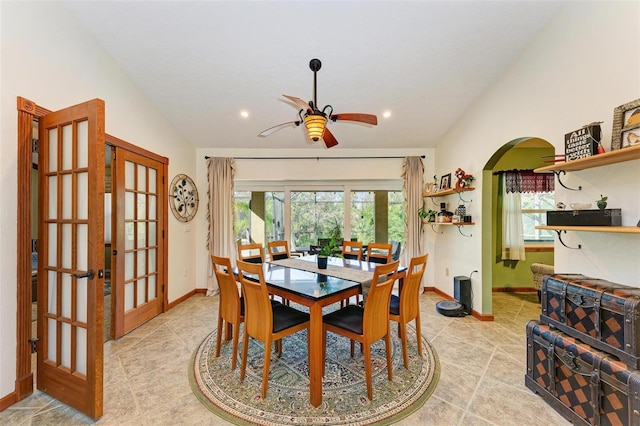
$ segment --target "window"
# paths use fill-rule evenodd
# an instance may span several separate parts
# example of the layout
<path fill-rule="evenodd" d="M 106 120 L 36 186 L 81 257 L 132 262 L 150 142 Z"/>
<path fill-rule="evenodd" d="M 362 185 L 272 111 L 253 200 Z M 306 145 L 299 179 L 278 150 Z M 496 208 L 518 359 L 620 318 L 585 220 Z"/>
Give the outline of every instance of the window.
<path fill-rule="evenodd" d="M 292 249 L 317 245 L 319 239 L 335 236 L 346 239 L 355 239 L 366 244 L 373 241 L 404 243 L 404 195 L 400 189 L 401 181 L 362 182 L 338 184 L 329 181 L 326 188 L 317 189 L 305 182 L 298 182 L 288 185 L 277 182 L 236 182 L 235 203 L 235 226 L 237 242 L 254 242 L 262 243 L 266 246 L 267 242 L 277 240 L 288 240 Z"/>
<path fill-rule="evenodd" d="M 338 234 L 343 235 L 345 217 L 344 192 L 340 191 L 301 191 L 299 192 L 291 192 L 290 198 L 291 202 L 291 239 L 292 247 L 300 247 L 318 244 L 318 238 L 329 238 Z"/>
<path fill-rule="evenodd" d="M 405 223 L 404 208 L 404 196 L 402 191 L 390 191 L 388 194 L 388 242 L 394 241 L 403 242 L 404 240 Z"/>
<path fill-rule="evenodd" d="M 404 237 L 404 197 L 402 191 L 352 191 L 351 196 L 351 239 L 356 239 L 366 244 L 373 241 L 384 242 L 389 242 L 393 241 L 402 242 Z M 376 207 L 376 203 L 381 205 Z"/>
<path fill-rule="evenodd" d="M 523 228 L 523 235 L 526 243 L 533 242 L 553 242 L 554 238 L 553 231 L 547 230 L 541 230 L 534 228 L 537 226 L 546 225 L 546 211 L 554 208 L 554 192 L 528 192 L 526 193 L 521 193 L 521 205 Z"/>
<path fill-rule="evenodd" d="M 375 240 L 375 226 L 374 203 L 374 192 L 370 191 L 355 191 L 351 193 L 351 229 L 350 238 L 365 243 Z"/>
<path fill-rule="evenodd" d="M 275 241 L 280 241 L 285 239 L 284 207 L 284 192 L 265 192 L 265 212 L 266 242 Z"/>
<path fill-rule="evenodd" d="M 235 228 L 237 241 L 244 244 L 252 242 L 263 242 L 276 241 L 285 239 L 284 206 L 284 192 L 252 192 L 245 191 L 234 193 L 235 203 Z"/>
<path fill-rule="evenodd" d="M 251 214 L 250 210 L 251 192 L 234 192 L 235 204 L 235 224 L 236 240 L 242 244 L 246 244 L 250 242 L 250 232 L 251 226 L 250 220 Z"/>

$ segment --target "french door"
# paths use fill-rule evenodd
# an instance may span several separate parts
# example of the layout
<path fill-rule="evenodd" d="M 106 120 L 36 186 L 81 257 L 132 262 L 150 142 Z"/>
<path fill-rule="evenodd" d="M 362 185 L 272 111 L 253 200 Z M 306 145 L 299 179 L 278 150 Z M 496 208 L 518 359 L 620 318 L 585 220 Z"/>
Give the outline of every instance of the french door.
<path fill-rule="evenodd" d="M 94 419 L 103 415 L 103 370 L 104 204 L 104 176 L 105 110 L 104 101 L 97 99 L 41 116 L 39 128 L 40 149 L 39 154 L 39 222 L 38 313 L 37 388 Z"/>
<path fill-rule="evenodd" d="M 163 215 L 165 210 L 164 167 L 163 162 L 123 149 L 116 148 L 113 179 L 114 225 L 113 241 L 115 266 L 113 279 L 115 296 L 115 338 L 118 338 L 152 318 L 163 312 L 164 295 L 164 244 L 162 244 L 164 233 Z"/>

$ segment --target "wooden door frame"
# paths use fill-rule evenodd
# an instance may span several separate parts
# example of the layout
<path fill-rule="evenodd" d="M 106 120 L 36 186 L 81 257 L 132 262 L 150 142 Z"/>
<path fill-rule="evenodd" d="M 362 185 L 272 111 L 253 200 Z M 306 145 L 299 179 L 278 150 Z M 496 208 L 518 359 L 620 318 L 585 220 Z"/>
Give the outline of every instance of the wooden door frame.
<path fill-rule="evenodd" d="M 34 391 L 30 339 L 32 334 L 31 281 L 31 235 L 32 223 L 31 216 L 32 208 L 31 204 L 32 190 L 31 184 L 33 120 L 52 112 L 23 97 L 17 97 L 18 124 L 17 145 L 17 250 L 17 268 L 16 361 L 15 391 L 0 400 L 0 411 L 31 395 Z M 105 133 L 105 143 L 131 151 L 155 159 L 163 164 L 162 172 L 165 177 L 168 172 L 168 159 Z M 164 256 L 162 266 L 165 279 L 165 289 L 163 299 L 163 311 L 168 310 L 168 284 L 167 280 L 168 264 L 168 208 L 164 205 L 161 221 L 164 231 L 162 240 L 158 243 L 164 246 Z M 166 178 L 162 190 L 166 193 Z"/>

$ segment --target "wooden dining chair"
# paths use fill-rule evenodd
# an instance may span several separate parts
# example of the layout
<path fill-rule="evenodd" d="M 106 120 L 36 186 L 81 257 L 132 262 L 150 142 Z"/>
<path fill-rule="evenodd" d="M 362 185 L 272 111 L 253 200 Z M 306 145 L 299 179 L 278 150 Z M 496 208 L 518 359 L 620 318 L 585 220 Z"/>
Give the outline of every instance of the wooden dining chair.
<path fill-rule="evenodd" d="M 273 305 L 270 300 L 264 277 L 262 265 L 238 261 L 237 263 L 240 276 L 240 280 L 245 300 L 245 321 L 242 354 L 240 381 L 244 381 L 248 351 L 249 336 L 264 343 L 263 373 L 261 397 L 266 399 L 269 373 L 271 348 L 272 342 L 278 342 L 284 337 L 305 329 L 309 330 L 309 314 L 282 304 Z M 282 349 L 280 341 L 278 349 L 280 355 Z"/>
<path fill-rule="evenodd" d="M 363 250 L 363 246 L 362 242 L 352 241 L 348 241 L 344 240 L 342 244 L 342 254 L 343 258 L 347 259 L 360 260 L 362 259 Z"/>
<path fill-rule="evenodd" d="M 342 257 L 346 259 L 357 260 L 363 260 L 363 246 L 362 242 L 344 240 L 342 244 Z M 346 299 L 340 302 L 342 307 L 349 303 L 349 299 Z M 357 305 L 360 301 L 359 294 L 355 296 Z"/>
<path fill-rule="evenodd" d="M 371 400 L 373 395 L 371 355 L 371 346 L 384 337 L 385 342 L 388 380 L 393 380 L 391 357 L 392 353 L 389 319 L 389 304 L 391 293 L 396 278 L 399 261 L 387 264 L 377 266 L 375 270 L 374 275 L 368 295 L 363 307 L 356 305 L 349 305 L 336 311 L 323 315 L 323 333 L 324 337 L 323 366 L 326 360 L 326 336 L 329 331 L 351 339 L 351 356 L 354 357 L 354 341 L 360 342 L 364 353 L 364 358 L 368 399 Z M 380 276 L 386 276 L 386 280 L 378 282 Z"/>
<path fill-rule="evenodd" d="M 256 243 L 248 243 L 246 244 L 238 244 L 238 259 L 246 262 L 253 263 L 264 263 L 264 250 L 262 244 Z"/>
<path fill-rule="evenodd" d="M 270 256 L 271 260 L 277 260 L 290 258 L 291 256 L 289 248 L 288 241 L 284 240 L 282 241 L 272 241 L 268 242 L 268 253 Z"/>
<path fill-rule="evenodd" d="M 419 298 L 422 279 L 427 265 L 428 254 L 412 258 L 406 272 L 402 288 L 399 296 L 391 295 L 390 302 L 389 319 L 398 323 L 399 331 L 402 344 L 404 367 L 408 370 L 407 334 L 406 331 L 406 324 L 415 319 L 415 325 L 417 337 L 417 346 L 419 355 L 422 356 L 422 347 L 420 313 Z"/>
<path fill-rule="evenodd" d="M 219 300 L 216 351 L 216 357 L 220 356 L 221 341 L 223 333 L 223 322 L 233 325 L 233 339 L 232 370 L 235 370 L 236 366 L 239 332 L 240 325 L 244 320 L 244 302 L 239 294 L 239 290 L 233 275 L 233 269 L 229 258 L 211 255 L 211 260 L 216 277 L 218 282 L 220 295 Z"/>
<path fill-rule="evenodd" d="M 369 262 L 386 264 L 391 262 L 392 252 L 392 245 L 387 243 L 369 243 L 367 250 L 367 256 L 366 260 Z"/>

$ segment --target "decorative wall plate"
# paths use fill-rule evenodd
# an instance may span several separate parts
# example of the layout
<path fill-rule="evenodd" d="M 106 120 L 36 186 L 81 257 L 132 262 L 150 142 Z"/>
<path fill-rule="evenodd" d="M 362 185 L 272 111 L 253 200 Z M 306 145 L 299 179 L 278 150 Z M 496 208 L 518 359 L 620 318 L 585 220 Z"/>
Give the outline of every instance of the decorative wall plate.
<path fill-rule="evenodd" d="M 198 192 L 195 184 L 191 178 L 184 174 L 177 174 L 171 182 L 169 189 L 169 201 L 171 210 L 178 221 L 187 222 L 193 219 L 197 212 L 199 203 Z"/>

